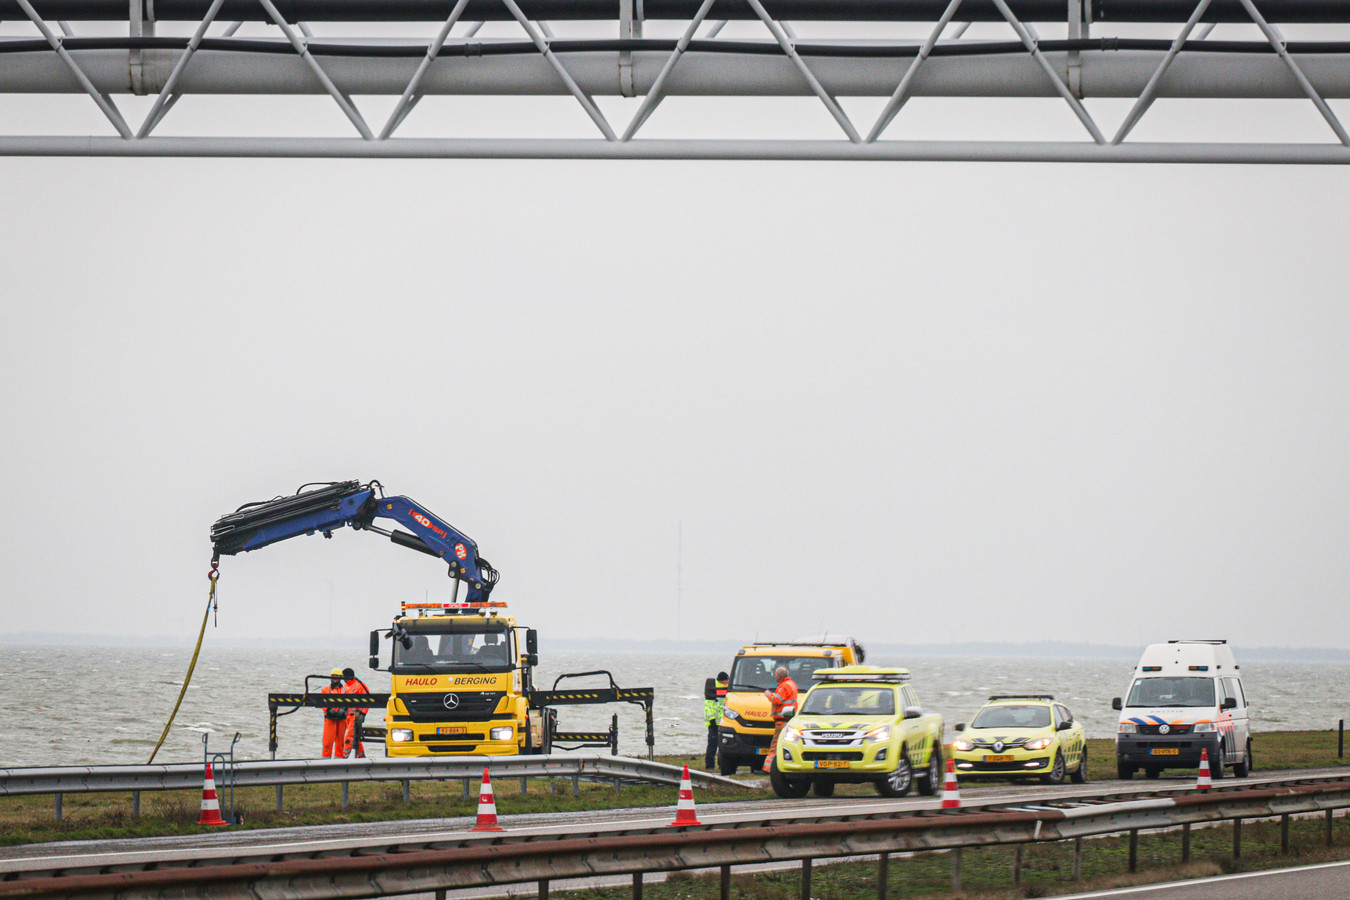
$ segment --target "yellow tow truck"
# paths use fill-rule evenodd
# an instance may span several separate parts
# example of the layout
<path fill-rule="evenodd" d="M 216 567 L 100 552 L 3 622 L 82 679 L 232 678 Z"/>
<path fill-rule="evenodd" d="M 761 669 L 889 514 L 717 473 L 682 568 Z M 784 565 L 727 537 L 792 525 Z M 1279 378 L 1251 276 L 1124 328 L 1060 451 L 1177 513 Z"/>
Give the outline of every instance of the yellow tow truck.
<path fill-rule="evenodd" d="M 732 775 L 741 766 L 749 766 L 752 771 L 759 771 L 769 750 L 774 728 L 771 704 L 762 692 L 777 687 L 772 673 L 780 666 L 785 667 L 800 691 L 804 692 L 811 686 L 814 673 L 819 670 L 861 664 L 866 653 L 860 644 L 848 637 L 818 639 L 776 643 L 757 643 L 744 646 L 738 652 L 732 664 L 724 713 L 718 728 L 718 765 L 721 775 Z"/>

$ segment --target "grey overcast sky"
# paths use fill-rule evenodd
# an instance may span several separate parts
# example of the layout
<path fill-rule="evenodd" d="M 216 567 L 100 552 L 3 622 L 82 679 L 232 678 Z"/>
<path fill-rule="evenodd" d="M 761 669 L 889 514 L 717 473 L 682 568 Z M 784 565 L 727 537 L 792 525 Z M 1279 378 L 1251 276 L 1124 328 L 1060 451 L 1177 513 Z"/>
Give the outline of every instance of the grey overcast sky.
<path fill-rule="evenodd" d="M 7 512 L 0 519 L 0 631 L 194 637 L 205 595 L 211 521 L 233 508 L 319 480 L 377 478 L 465 530 L 503 575 L 496 597 L 548 637 L 732 639 L 841 632 L 887 642 L 1064 640 L 1121 644 L 1180 637 L 1225 637 L 1243 644 L 1349 647 L 1350 319 L 1346 283 L 1348 173 L 1345 169 L 995 165 L 53 160 L 3 159 L 0 163 L 0 361 Z M 348 635 L 386 624 L 400 600 L 450 599 L 443 565 L 369 534 L 291 540 L 222 564 L 219 637 Z M 1141 139 L 1202 127 L 1214 138 L 1236 131 L 1227 105 L 1160 106 Z M 1287 135 L 1324 128 L 1310 108 L 1248 104 L 1239 109 Z M 1077 130 L 1062 104 L 1018 107 Z M 216 101 L 187 99 L 172 117 L 209 116 Z M 942 108 L 914 101 L 916 127 L 942 119 Z M 814 129 L 834 127 L 819 108 L 795 106 Z M 36 107 L 11 97 L 0 108 L 32 116 Z"/>

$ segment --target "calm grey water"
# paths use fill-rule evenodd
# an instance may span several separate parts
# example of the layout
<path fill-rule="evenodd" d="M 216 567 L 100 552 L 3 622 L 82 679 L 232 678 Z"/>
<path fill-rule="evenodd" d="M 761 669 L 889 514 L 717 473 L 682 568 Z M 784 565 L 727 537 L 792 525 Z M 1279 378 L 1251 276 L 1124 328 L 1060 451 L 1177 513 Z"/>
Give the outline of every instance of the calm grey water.
<path fill-rule="evenodd" d="M 174 703 L 191 651 L 164 647 L 30 647 L 8 644 L 0 649 L 0 679 L 4 726 L 0 730 L 0 767 L 138 763 L 146 760 Z M 374 692 L 388 690 L 388 674 L 363 669 L 361 651 L 213 648 L 207 644 L 172 732 L 156 762 L 200 760 L 203 734 L 210 737 L 212 750 L 226 750 L 235 731 L 241 735 L 236 751 L 240 758 L 266 758 L 268 692 L 299 690 L 305 674 L 328 672 L 333 666 L 353 666 Z M 992 693 L 1049 692 L 1066 701 L 1093 737 L 1112 737 L 1116 718 L 1109 701 L 1123 692 L 1132 671 L 1133 660 L 908 658 L 874 660 L 879 665 L 907 665 L 922 702 L 943 714 L 949 726 L 969 719 L 985 697 Z M 703 679 L 731 663 L 724 655 L 550 652 L 545 648 L 537 682 L 548 687 L 559 672 L 610 669 L 621 686 L 655 687 L 657 753 L 701 753 L 706 736 L 701 721 Z M 1257 730 L 1326 729 L 1350 714 L 1350 664 L 1335 663 L 1248 662 L 1242 666 Z M 645 752 L 639 706 L 561 708 L 560 727 L 571 730 L 604 730 L 614 710 L 620 714 L 621 751 L 635 756 Z M 280 759 L 319 755 L 322 716 L 308 708 L 279 720 Z"/>

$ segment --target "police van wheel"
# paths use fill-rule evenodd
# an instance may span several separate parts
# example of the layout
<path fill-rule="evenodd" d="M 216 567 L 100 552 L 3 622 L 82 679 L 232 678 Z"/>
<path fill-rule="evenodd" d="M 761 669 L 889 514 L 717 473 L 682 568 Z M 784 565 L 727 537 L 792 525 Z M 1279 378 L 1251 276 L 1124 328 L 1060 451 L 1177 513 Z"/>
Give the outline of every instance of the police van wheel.
<path fill-rule="evenodd" d="M 902 749 L 896 769 L 884 776 L 876 782 L 876 789 L 881 796 L 891 798 L 900 798 L 908 794 L 914 780 L 911 766 Z"/>
<path fill-rule="evenodd" d="M 1122 780 L 1131 780 L 1136 772 L 1136 767 L 1118 760 L 1118 778 Z"/>
<path fill-rule="evenodd" d="M 918 781 L 917 788 L 919 794 L 925 796 L 933 796 L 937 794 L 941 786 L 943 775 L 943 761 L 939 750 L 935 748 L 931 751 L 929 764 L 925 773 Z"/>
<path fill-rule="evenodd" d="M 1088 778 L 1088 755 L 1085 747 L 1081 752 L 1079 765 L 1071 774 L 1072 781 L 1079 784 L 1087 782 Z"/>
<path fill-rule="evenodd" d="M 811 787 L 811 778 L 788 778 L 780 772 L 775 761 L 771 766 L 770 775 L 770 785 L 778 797 L 787 799 L 800 798 L 806 795 Z"/>
<path fill-rule="evenodd" d="M 1252 758 L 1251 743 L 1250 738 L 1247 742 L 1243 758 L 1240 762 L 1233 765 L 1233 773 L 1235 777 L 1242 778 L 1247 778 L 1254 768 Z"/>
<path fill-rule="evenodd" d="M 1147 766 L 1145 769 L 1145 777 L 1149 779 L 1158 779 L 1161 773 L 1161 768 L 1156 766 Z"/>
<path fill-rule="evenodd" d="M 1209 764 L 1211 779 L 1215 781 L 1219 780 L 1225 777 L 1225 765 L 1223 759 L 1223 751 L 1221 747 L 1209 760 Z"/>
<path fill-rule="evenodd" d="M 836 786 L 834 782 L 814 778 L 812 786 L 813 792 L 817 797 L 831 797 L 834 795 Z"/>

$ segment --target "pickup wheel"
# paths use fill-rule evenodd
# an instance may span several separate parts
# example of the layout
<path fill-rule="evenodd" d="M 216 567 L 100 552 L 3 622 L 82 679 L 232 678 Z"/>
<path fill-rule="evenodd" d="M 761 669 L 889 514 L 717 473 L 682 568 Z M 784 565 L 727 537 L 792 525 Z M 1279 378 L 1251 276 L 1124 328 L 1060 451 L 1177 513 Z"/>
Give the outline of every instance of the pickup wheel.
<path fill-rule="evenodd" d="M 1058 785 L 1063 783 L 1066 775 L 1066 764 L 1062 753 L 1057 751 L 1052 764 L 1051 770 L 1040 777 L 1043 784 Z"/>
<path fill-rule="evenodd" d="M 941 786 L 943 775 L 943 762 L 940 749 L 935 746 L 930 753 L 930 760 L 925 772 L 918 780 L 917 789 L 919 794 L 925 796 L 933 796 L 937 794 Z"/>
<path fill-rule="evenodd" d="M 828 781 L 817 778 L 813 780 L 812 789 L 814 794 L 819 797 L 830 797 L 834 796 L 836 784 L 832 781 Z"/>
<path fill-rule="evenodd" d="M 900 798 L 908 794 L 914 780 L 911 766 L 904 750 L 902 748 L 896 768 L 876 782 L 876 790 L 881 796 L 891 798 Z"/>
<path fill-rule="evenodd" d="M 795 778 L 786 776 L 779 770 L 775 760 L 770 769 L 770 784 L 776 795 L 781 798 L 793 799 L 805 796 L 811 788 L 811 779 L 807 777 Z"/>

